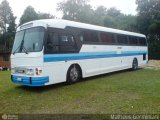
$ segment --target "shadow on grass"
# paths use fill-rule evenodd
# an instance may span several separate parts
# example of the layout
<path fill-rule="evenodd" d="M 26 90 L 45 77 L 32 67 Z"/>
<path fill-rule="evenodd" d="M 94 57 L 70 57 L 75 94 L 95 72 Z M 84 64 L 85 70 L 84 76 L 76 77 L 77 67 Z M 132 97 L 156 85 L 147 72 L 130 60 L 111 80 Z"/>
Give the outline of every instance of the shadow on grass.
<path fill-rule="evenodd" d="M 62 82 L 64 83 L 59 83 L 51 85 L 39 87 L 35 87 L 25 86 L 21 85 L 23 86 L 18 86 L 15 88 L 20 89 L 26 91 L 32 92 L 39 93 L 46 91 L 53 90 L 61 88 L 63 88 L 74 85 L 74 84 L 69 85 L 68 86 L 66 82 Z M 81 80 L 77 83 L 76 84 L 84 82 L 86 82 L 97 79 L 111 76 L 112 75 L 119 74 L 127 72 L 135 72 L 129 69 L 125 69 L 127 70 L 124 70 L 113 72 L 103 74 L 90 77 L 86 78 L 85 78 Z M 137 69 L 139 70 L 143 69 L 141 68 Z"/>
<path fill-rule="evenodd" d="M 36 87 L 28 86 L 20 85 L 22 86 L 18 86 L 15 88 L 19 89 L 30 92 L 40 93 L 46 91 L 57 89 L 66 87 L 66 83 L 59 83 L 55 84 L 46 86 L 42 86 L 38 87 L 40 86 Z"/>

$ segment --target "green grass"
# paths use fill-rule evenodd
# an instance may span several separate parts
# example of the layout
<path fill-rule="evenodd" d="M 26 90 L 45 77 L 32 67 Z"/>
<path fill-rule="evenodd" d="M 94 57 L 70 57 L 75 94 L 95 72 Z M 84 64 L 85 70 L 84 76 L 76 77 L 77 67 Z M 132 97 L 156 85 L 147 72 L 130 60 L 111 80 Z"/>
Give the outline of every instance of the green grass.
<path fill-rule="evenodd" d="M 137 71 L 125 71 L 113 73 L 85 79 L 83 81 L 73 85 L 65 85 L 64 83 L 60 84 L 43 87 L 28 87 L 20 85 L 14 85 L 10 80 L 10 72 L 4 72 L 0 71 L 0 113 L 10 113 L 15 114 L 26 113 L 65 113 L 69 114 L 71 113 L 98 114 L 121 113 L 130 113 L 134 114 L 138 113 L 139 114 L 149 113 L 160 114 L 160 70 L 141 69 Z"/>

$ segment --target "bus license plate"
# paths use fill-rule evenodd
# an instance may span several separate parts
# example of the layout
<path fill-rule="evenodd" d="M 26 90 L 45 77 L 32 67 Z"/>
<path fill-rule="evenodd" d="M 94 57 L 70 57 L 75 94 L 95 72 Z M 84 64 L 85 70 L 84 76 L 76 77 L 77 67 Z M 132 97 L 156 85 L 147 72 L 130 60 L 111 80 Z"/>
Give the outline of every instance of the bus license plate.
<path fill-rule="evenodd" d="M 22 78 L 17 78 L 17 81 L 21 82 L 22 80 Z"/>

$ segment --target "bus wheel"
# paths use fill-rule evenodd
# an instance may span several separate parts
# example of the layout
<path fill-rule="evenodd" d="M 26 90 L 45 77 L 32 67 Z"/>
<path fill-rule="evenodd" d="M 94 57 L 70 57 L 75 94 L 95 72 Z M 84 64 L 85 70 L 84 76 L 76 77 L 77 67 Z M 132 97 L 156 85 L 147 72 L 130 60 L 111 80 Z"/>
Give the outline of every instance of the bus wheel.
<path fill-rule="evenodd" d="M 81 71 L 78 65 L 73 65 L 68 69 L 67 76 L 67 83 L 70 84 L 78 82 L 81 78 Z"/>
<path fill-rule="evenodd" d="M 135 57 L 132 64 L 132 70 L 137 70 L 138 68 L 138 61 Z"/>

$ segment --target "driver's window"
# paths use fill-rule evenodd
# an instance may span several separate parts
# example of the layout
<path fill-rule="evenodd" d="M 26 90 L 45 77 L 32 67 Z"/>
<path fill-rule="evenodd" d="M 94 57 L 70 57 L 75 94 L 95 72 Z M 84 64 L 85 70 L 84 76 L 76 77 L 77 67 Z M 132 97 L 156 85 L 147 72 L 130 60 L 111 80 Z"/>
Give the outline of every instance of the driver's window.
<path fill-rule="evenodd" d="M 58 34 L 51 32 L 48 34 L 48 37 L 46 45 L 46 49 L 47 53 L 55 53 L 59 51 L 59 45 Z"/>

